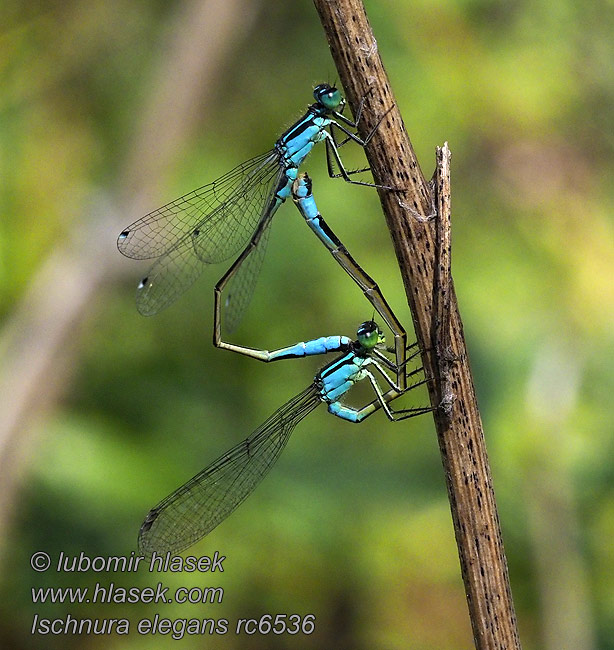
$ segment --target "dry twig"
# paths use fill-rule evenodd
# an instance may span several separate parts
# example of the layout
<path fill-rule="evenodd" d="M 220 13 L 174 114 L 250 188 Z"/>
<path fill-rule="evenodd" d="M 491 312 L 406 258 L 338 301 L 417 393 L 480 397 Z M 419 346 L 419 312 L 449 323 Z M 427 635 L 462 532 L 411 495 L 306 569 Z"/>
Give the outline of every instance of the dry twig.
<path fill-rule="evenodd" d="M 383 113 L 389 112 L 366 149 L 366 154 L 376 183 L 403 191 L 379 190 L 380 198 L 393 241 L 413 318 L 416 335 L 422 351 L 425 371 L 435 379 L 429 387 L 437 431 L 476 649 L 520 649 L 520 644 L 490 470 L 456 297 L 450 273 L 450 204 L 449 151 L 446 145 L 438 150 L 434 197 L 418 164 L 393 95 L 361 0 L 314 0 L 350 105 L 355 111 L 361 99 L 365 98 L 365 118 L 358 127 L 363 138 Z"/>

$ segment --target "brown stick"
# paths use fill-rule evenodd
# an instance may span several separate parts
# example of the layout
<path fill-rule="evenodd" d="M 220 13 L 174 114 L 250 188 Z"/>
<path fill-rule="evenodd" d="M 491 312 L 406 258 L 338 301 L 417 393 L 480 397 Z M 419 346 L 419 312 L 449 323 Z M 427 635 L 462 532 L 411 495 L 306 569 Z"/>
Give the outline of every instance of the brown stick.
<path fill-rule="evenodd" d="M 365 119 L 359 124 L 359 133 L 364 138 L 384 112 L 389 111 L 365 151 L 376 183 L 396 190 L 378 190 L 399 263 L 420 347 L 433 352 L 423 354 L 424 371 L 436 380 L 429 385 L 431 403 L 437 407 L 434 417 L 443 464 L 476 649 L 521 649 L 490 470 L 456 297 L 450 273 L 449 212 L 450 208 L 449 153 L 447 145 L 438 151 L 435 200 L 419 166 L 396 104 L 361 0 L 314 0 L 350 105 L 355 111 L 361 99 L 365 98 Z"/>

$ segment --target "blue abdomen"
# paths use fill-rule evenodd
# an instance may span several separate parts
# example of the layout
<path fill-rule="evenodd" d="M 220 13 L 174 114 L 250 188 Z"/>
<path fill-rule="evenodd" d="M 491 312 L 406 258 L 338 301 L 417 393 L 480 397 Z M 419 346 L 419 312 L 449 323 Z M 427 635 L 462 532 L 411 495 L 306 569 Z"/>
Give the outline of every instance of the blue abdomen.
<path fill-rule="evenodd" d="M 349 345 L 350 339 L 345 336 L 331 336 L 327 337 L 323 337 L 313 340 L 305 342 L 305 349 L 307 355 L 321 354 L 330 351 L 339 350 Z"/>

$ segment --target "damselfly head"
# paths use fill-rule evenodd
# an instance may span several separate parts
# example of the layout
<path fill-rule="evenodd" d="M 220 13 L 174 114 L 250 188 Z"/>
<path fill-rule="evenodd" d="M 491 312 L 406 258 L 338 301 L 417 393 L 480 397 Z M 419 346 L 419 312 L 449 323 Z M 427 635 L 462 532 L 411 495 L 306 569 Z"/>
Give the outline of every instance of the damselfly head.
<path fill-rule="evenodd" d="M 357 337 L 360 344 L 365 348 L 372 349 L 379 345 L 385 344 L 385 338 L 384 334 L 375 321 L 371 320 L 362 323 L 357 330 Z"/>
<path fill-rule="evenodd" d="M 314 88 L 314 96 L 315 100 L 327 109 L 327 110 L 336 111 L 344 102 L 343 98 L 339 90 L 333 86 L 326 83 L 324 84 L 320 84 Z"/>

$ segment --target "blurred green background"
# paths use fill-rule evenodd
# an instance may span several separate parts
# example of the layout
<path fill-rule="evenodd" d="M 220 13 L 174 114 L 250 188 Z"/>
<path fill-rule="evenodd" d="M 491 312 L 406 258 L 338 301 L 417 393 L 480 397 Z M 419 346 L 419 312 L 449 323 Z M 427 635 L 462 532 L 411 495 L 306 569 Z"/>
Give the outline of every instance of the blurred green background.
<path fill-rule="evenodd" d="M 310 383 L 319 361 L 308 359 L 269 366 L 212 348 L 212 286 L 226 267 L 212 267 L 186 296 L 157 318 L 140 318 L 134 307 L 134 288 L 148 266 L 124 259 L 115 249 L 116 234 L 139 216 L 266 150 L 310 103 L 312 85 L 337 76 L 312 4 L 223 0 L 200 2 L 18 2 L 7 0 L 0 10 L 0 387 L 0 646 L 8 648 L 313 648 L 455 650 L 473 647 L 437 443 L 429 416 L 393 426 L 380 413 L 358 427 L 331 418 L 322 407 L 300 425 L 275 469 L 245 504 L 189 554 L 227 556 L 224 574 L 37 573 L 30 568 L 31 553 L 101 556 L 130 554 L 146 510 L 215 457 L 251 432 L 277 407 Z M 452 150 L 453 272 L 484 422 L 523 647 L 527 650 L 614 649 L 614 477 L 612 423 L 614 316 L 612 209 L 614 194 L 614 5 L 610 2 L 383 1 L 366 4 L 403 118 L 427 178 L 432 173 L 435 147 L 447 140 Z M 352 334 L 372 310 L 302 223 L 290 204 L 277 215 L 255 301 L 234 341 L 275 347 L 326 334 Z M 307 163 L 323 215 L 383 290 L 409 329 L 411 321 L 375 191 L 327 180 L 323 150 L 316 150 Z M 32 587 L 148 586 L 159 583 L 224 587 L 223 604 L 32 604 Z M 139 618 L 255 619 L 264 614 L 315 614 L 313 635 L 185 635 L 181 640 L 135 633 Z M 130 636 L 31 635 L 34 614 L 44 618 L 130 618 Z"/>

